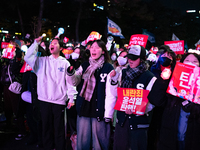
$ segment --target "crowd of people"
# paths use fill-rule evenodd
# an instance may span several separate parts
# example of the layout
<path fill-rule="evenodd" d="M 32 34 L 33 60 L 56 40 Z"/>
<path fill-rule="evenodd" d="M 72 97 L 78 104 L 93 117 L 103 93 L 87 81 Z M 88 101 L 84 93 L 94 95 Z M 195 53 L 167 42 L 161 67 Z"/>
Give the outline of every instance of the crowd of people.
<path fill-rule="evenodd" d="M 200 146 L 198 139 L 200 139 L 200 105 L 166 92 L 172 75 L 177 62 L 200 67 L 200 57 L 198 54 L 185 52 L 185 54 L 177 56 L 169 46 L 165 45 L 158 46 L 157 50 L 146 50 L 143 46 L 135 45 L 118 49 L 112 47 L 108 50 L 105 42 L 99 39 L 89 42 L 84 46 L 80 44 L 70 46 L 58 37 L 53 38 L 50 42 L 43 41 L 43 37 L 39 37 L 33 40 L 26 38 L 24 40 L 14 39 L 6 39 L 9 45 L 1 51 L 0 93 L 3 100 L 0 104 L 6 118 L 6 125 L 4 130 L 11 130 L 15 122 L 18 130 L 18 134 L 15 139 L 20 140 L 29 133 L 29 139 L 25 144 L 29 145 L 37 143 L 39 147 L 49 150 L 53 149 L 60 150 L 66 149 L 66 123 L 70 132 L 72 148 L 79 150 L 88 150 L 92 149 L 97 150 L 107 150 L 111 149 L 120 150 L 198 150 Z M 148 101 L 145 112 L 140 115 L 133 114 L 133 108 L 128 108 L 123 111 L 114 109 L 117 100 L 119 87 L 148 90 Z M 19 95 L 10 91 L 10 85 L 14 82 L 21 83 L 22 87 Z M 170 70 L 169 77 L 163 78 L 163 72 L 166 69 Z M 5 57 L 8 46 L 12 52 L 12 57 Z M 71 54 L 64 54 L 63 49 L 71 50 Z M 25 119 L 28 126 L 28 132 L 25 126 Z"/>

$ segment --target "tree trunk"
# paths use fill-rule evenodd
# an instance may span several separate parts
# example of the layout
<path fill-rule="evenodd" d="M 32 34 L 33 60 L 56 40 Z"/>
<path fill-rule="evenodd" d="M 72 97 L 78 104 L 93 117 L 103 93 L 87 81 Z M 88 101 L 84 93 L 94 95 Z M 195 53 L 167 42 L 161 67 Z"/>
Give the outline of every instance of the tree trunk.
<path fill-rule="evenodd" d="M 36 37 L 39 37 L 40 31 L 41 33 L 42 25 L 42 19 L 44 4 L 44 0 L 40 0 L 40 7 L 38 19 L 37 28 L 36 33 Z"/>
<path fill-rule="evenodd" d="M 82 9 L 82 1 L 80 1 L 80 5 L 79 12 L 77 17 L 76 26 L 76 42 L 79 42 L 79 26 L 80 20 Z"/>
<path fill-rule="evenodd" d="M 25 35 L 25 33 L 22 19 L 21 13 L 19 9 L 19 6 L 17 6 L 17 10 L 19 18 L 20 26 L 21 26 L 22 36 L 23 38 Z"/>

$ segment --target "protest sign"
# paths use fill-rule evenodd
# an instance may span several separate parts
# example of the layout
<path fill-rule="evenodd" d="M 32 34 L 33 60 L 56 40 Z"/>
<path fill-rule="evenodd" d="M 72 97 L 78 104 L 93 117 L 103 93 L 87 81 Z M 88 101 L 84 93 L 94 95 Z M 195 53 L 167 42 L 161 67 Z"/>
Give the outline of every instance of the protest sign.
<path fill-rule="evenodd" d="M 7 42 L 1 42 L 1 49 L 7 48 L 6 47 L 10 44 Z"/>
<path fill-rule="evenodd" d="M 147 95 L 148 97 L 149 91 L 147 90 L 138 89 L 128 88 L 119 88 L 119 87 L 117 88 L 118 98 L 116 104 L 114 108 L 115 109 L 121 111 L 125 111 L 127 109 L 131 109 L 133 113 L 133 114 L 140 115 L 144 115 L 146 108 L 146 106 L 148 102 Z"/>
<path fill-rule="evenodd" d="M 172 51 L 173 50 L 176 54 L 184 54 L 184 40 L 179 40 L 181 41 L 166 41 L 165 40 L 164 45 L 168 45 Z"/>
<path fill-rule="evenodd" d="M 20 71 L 20 73 L 24 73 L 28 71 L 31 71 L 32 69 L 24 60 L 24 63 Z"/>
<path fill-rule="evenodd" d="M 199 43 L 196 47 L 196 50 L 200 50 L 200 45 Z"/>
<path fill-rule="evenodd" d="M 168 87 L 167 92 L 168 93 L 175 96 L 188 100 L 192 102 L 200 104 L 200 68 L 192 65 L 180 63 L 181 62 L 177 62 Z"/>
<path fill-rule="evenodd" d="M 148 35 L 138 34 L 134 34 L 136 35 L 132 35 L 129 42 L 129 46 L 134 45 L 140 45 L 144 47 L 145 48 L 147 43 L 148 37 Z"/>
<path fill-rule="evenodd" d="M 66 59 L 69 59 L 70 58 L 70 54 L 74 51 L 71 49 L 63 49 L 62 52 L 65 56 Z"/>
<path fill-rule="evenodd" d="M 3 53 L 2 55 L 2 59 L 3 58 L 13 59 L 15 54 L 14 55 L 15 51 L 15 47 L 11 44 L 7 44 L 9 45 L 4 49 L 2 53 Z"/>

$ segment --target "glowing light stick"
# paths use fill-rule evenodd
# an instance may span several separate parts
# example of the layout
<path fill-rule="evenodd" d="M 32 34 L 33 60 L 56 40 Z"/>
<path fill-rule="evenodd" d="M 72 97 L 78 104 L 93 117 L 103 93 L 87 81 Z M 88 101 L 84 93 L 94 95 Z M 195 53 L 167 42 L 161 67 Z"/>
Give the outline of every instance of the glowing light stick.
<path fill-rule="evenodd" d="M 64 28 L 59 28 L 58 30 L 58 34 L 56 36 L 58 39 L 60 35 L 64 33 Z"/>
<path fill-rule="evenodd" d="M 162 71 L 161 76 L 164 80 L 169 79 L 169 78 L 171 74 L 171 70 L 168 68 L 166 68 Z"/>
<path fill-rule="evenodd" d="M 46 34 L 44 32 L 41 37 L 41 38 L 46 37 Z"/>

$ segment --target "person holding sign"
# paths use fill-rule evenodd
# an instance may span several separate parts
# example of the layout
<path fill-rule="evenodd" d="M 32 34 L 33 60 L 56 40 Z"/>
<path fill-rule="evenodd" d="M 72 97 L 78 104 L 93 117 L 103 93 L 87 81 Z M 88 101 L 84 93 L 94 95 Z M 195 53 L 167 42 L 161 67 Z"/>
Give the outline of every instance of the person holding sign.
<path fill-rule="evenodd" d="M 183 90 L 177 91 L 177 87 L 173 87 L 176 89 L 170 94 L 166 93 L 168 86 L 170 89 L 173 85 L 172 78 L 169 84 L 169 79 L 165 80 L 160 77 L 155 83 L 151 91 L 148 96 L 149 101 L 156 106 L 162 106 L 164 110 L 163 112 L 161 125 L 159 138 L 157 150 L 195 150 L 200 148 L 200 141 L 199 143 L 200 135 L 200 105 L 192 102 L 189 100 L 194 98 L 194 96 L 191 89 L 191 91 L 187 93 Z M 194 53 L 187 53 L 181 58 L 180 62 L 184 64 L 189 64 L 191 66 L 197 66 L 194 68 L 199 68 L 200 64 L 200 56 Z M 188 94 L 188 96 L 192 98 L 185 99 L 181 98 L 184 94 Z M 175 94 L 179 92 L 182 94 Z M 180 80 L 177 77 L 176 80 Z M 174 80 L 173 78 L 173 82 L 177 82 Z M 183 78 L 181 77 L 180 81 Z"/>
<path fill-rule="evenodd" d="M 76 71 L 72 66 L 68 68 L 69 82 L 77 87 L 78 84 L 78 94 L 76 102 L 76 107 L 78 116 L 77 117 L 77 149 L 80 150 L 82 149 L 87 150 L 94 149 L 100 150 L 98 149 L 108 150 L 110 142 L 110 127 L 111 120 L 113 116 L 114 110 L 112 105 L 116 104 L 115 103 L 115 97 L 110 96 L 110 91 L 107 90 L 111 88 L 109 83 L 110 77 L 109 73 L 113 70 L 113 66 L 108 62 L 110 62 L 110 58 L 104 42 L 100 40 L 95 40 L 92 44 L 90 48 L 90 52 L 91 56 L 88 61 L 83 63 L 80 67 L 80 70 L 82 70 L 81 74 Z"/>
<path fill-rule="evenodd" d="M 154 75 L 158 78 L 162 78 L 161 77 L 165 78 L 169 78 L 171 72 L 173 71 L 176 64 L 176 56 L 174 52 L 174 51 L 171 50 L 169 46 L 165 45 L 163 45 L 159 47 L 159 49 L 158 53 L 160 53 L 157 63 L 154 64 L 150 69 Z M 163 111 L 163 107 L 159 107 L 157 106 L 153 109 L 152 114 L 152 119 L 149 127 L 148 136 L 148 149 L 156 149 L 157 144 L 160 130 L 161 122 Z"/>
<path fill-rule="evenodd" d="M 138 149 L 142 150 L 146 150 L 147 148 L 147 130 L 149 126 L 148 116 L 147 112 L 151 110 L 146 109 L 146 113 L 140 114 L 142 115 L 137 115 L 133 114 L 133 110 L 130 108 L 126 108 L 125 111 L 117 111 L 117 118 L 114 136 L 114 150 L 130 149 L 133 150 Z M 121 88 L 132 88 L 137 90 L 138 89 L 151 90 L 151 88 L 156 79 L 152 73 L 147 69 L 147 65 L 145 62 L 146 56 L 146 52 L 143 46 L 135 45 L 129 49 L 127 56 L 128 60 L 128 64 L 129 64 L 127 68 L 122 70 L 121 75 L 118 75 L 118 74 L 115 70 L 111 72 L 111 84 L 117 84 L 117 81 L 119 81 L 118 77 L 120 78 Z M 117 94 L 116 96 L 117 91 L 112 90 L 114 91 L 111 94 L 117 97 Z M 149 103 L 147 107 L 151 109 Z"/>
<path fill-rule="evenodd" d="M 64 115 L 64 111 L 67 99 L 71 99 L 69 101 L 70 104 L 69 109 L 73 104 L 76 97 L 77 92 L 74 86 L 70 85 L 67 81 L 68 76 L 67 75 L 67 68 L 71 65 L 65 58 L 60 56 L 60 52 L 63 46 L 63 42 L 58 38 L 54 38 L 49 46 L 49 49 L 51 54 L 50 56 L 38 57 L 37 53 L 39 44 L 43 37 L 38 37 L 40 38 L 35 39 L 34 43 L 30 46 L 24 58 L 27 63 L 33 70 L 33 71 L 37 76 L 37 89 L 38 99 L 40 102 L 40 108 L 42 123 L 42 127 L 43 143 L 44 149 L 50 149 L 54 148 L 53 145 L 55 139 L 55 149 L 61 150 L 65 150 L 65 136 Z"/>

